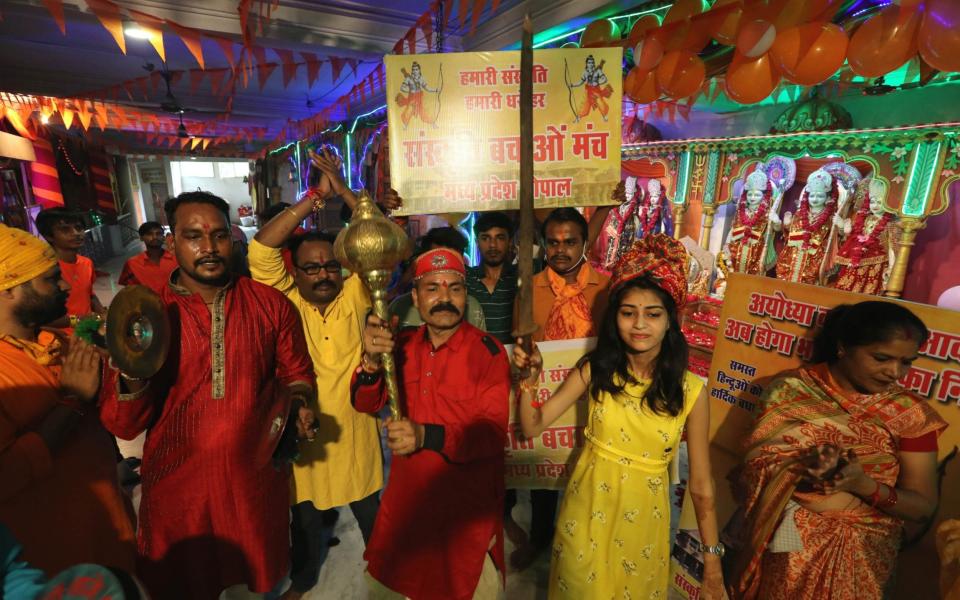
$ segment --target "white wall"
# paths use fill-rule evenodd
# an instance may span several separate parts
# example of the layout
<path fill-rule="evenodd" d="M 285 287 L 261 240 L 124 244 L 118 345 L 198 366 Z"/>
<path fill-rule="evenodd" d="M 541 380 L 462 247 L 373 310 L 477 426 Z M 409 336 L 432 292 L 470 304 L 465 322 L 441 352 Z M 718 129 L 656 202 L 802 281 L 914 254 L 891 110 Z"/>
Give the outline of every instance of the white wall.
<path fill-rule="evenodd" d="M 230 206 L 230 217 L 233 222 L 239 224 L 240 220 L 237 210 L 242 204 L 253 204 L 249 191 L 248 184 L 244 182 L 242 177 L 220 177 L 220 170 L 217 163 L 226 162 L 247 164 L 247 161 L 232 161 L 225 159 L 214 160 L 206 159 L 198 159 L 194 161 L 181 161 L 185 163 L 198 163 L 203 162 L 212 163 L 214 177 L 204 177 L 186 176 L 181 173 L 182 167 L 175 163 L 171 163 L 171 176 L 177 180 L 173 187 L 180 187 L 175 193 L 194 191 L 199 190 L 209 192 L 226 200 Z"/>

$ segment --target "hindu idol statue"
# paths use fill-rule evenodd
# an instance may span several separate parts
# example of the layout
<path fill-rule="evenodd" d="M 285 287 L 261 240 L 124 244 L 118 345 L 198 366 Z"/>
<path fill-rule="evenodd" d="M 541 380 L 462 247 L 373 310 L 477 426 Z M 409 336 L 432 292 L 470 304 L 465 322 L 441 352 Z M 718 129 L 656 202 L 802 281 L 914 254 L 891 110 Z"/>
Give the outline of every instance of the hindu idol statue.
<path fill-rule="evenodd" d="M 799 283 L 819 284 L 828 248 L 828 242 L 834 223 L 833 218 L 837 210 L 840 192 L 840 186 L 833 176 L 823 169 L 819 169 L 810 175 L 801 194 L 799 206 L 796 215 L 786 214 L 783 221 L 787 228 L 783 247 L 776 262 L 776 275 L 778 279 Z"/>
<path fill-rule="evenodd" d="M 758 275 L 764 275 L 776 261 L 772 238 L 775 231 L 779 231 L 782 226 L 776 210 L 772 210 L 776 189 L 761 166 L 747 176 L 741 197 L 738 202 L 734 221 L 724 245 L 728 268 L 736 272 Z"/>
<path fill-rule="evenodd" d="M 846 236 L 833 263 L 840 269 L 831 285 L 835 288 L 853 292 L 876 295 L 880 295 L 885 289 L 894 260 L 899 229 L 892 213 L 884 211 L 886 187 L 882 180 L 875 178 L 864 180 L 865 196 L 852 220 L 845 220 L 843 226 Z"/>
<path fill-rule="evenodd" d="M 673 234 L 673 224 L 670 203 L 666 200 L 661 182 L 657 179 L 650 179 L 647 183 L 645 191 L 639 184 L 636 178 L 629 176 L 625 182 L 625 190 L 627 201 L 611 211 L 607 217 L 595 246 L 594 254 L 597 258 L 594 266 L 601 271 L 609 273 L 613 266 L 626 250 L 630 248 L 637 239 L 656 233 Z"/>

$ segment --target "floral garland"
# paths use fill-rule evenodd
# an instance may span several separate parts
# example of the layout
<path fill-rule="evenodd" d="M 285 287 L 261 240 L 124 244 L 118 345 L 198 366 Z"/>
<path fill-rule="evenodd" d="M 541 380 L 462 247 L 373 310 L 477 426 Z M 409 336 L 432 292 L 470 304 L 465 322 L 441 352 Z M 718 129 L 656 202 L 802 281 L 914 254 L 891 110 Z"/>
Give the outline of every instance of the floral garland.
<path fill-rule="evenodd" d="M 763 197 L 752 217 L 748 216 L 746 205 L 746 201 L 740 202 L 738 208 L 738 220 L 740 224 L 750 228 L 754 227 L 761 218 L 766 216 L 770 207 L 770 194 L 764 192 Z"/>
<path fill-rule="evenodd" d="M 797 223 L 803 232 L 803 244 L 809 242 L 812 233 L 819 230 L 835 213 L 837 206 L 836 199 L 832 196 L 819 215 L 815 218 L 813 222 L 809 222 L 809 200 L 808 196 L 804 196 L 801 206 L 797 213 L 796 217 Z"/>
<path fill-rule="evenodd" d="M 640 228 L 643 235 L 637 237 L 645 237 L 653 234 L 654 230 L 658 224 L 660 219 L 660 213 L 662 204 L 659 200 L 653 211 L 649 210 L 650 206 L 645 206 L 639 203 L 638 210 L 638 214 L 637 218 L 640 223 Z"/>
<path fill-rule="evenodd" d="M 860 243 L 853 245 L 848 257 L 850 260 L 851 267 L 857 267 L 862 259 L 866 250 L 874 244 L 892 219 L 893 214 L 885 212 L 872 229 L 869 234 L 864 235 L 866 220 L 870 213 L 869 206 L 869 194 L 864 199 L 864 209 L 857 213 L 851 232 L 851 237 L 856 239 Z"/>

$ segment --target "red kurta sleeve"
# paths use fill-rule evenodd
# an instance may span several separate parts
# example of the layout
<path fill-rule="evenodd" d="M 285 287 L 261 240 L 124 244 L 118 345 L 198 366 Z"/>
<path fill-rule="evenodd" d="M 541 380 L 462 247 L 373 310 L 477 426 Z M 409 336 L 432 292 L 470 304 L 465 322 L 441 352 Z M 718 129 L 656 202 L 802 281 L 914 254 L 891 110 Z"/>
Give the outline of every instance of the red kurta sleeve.
<path fill-rule="evenodd" d="M 441 453 L 452 463 L 464 463 L 479 459 L 492 458 L 503 454 L 508 424 L 510 380 L 509 365 L 504 354 L 502 350 L 492 357 L 482 379 L 484 383 L 480 390 L 475 404 L 476 412 L 473 416 L 465 415 L 468 419 L 457 423 L 445 423 L 443 443 Z"/>
<path fill-rule="evenodd" d="M 386 388 L 383 377 L 376 375 L 372 376 L 364 374 L 361 367 L 354 371 L 351 381 L 351 401 L 356 411 L 374 414 L 380 411 L 386 403 L 387 399 Z"/>
<path fill-rule="evenodd" d="M 121 273 L 118 280 L 119 285 L 125 286 L 129 285 L 140 284 L 130 267 L 129 259 L 128 261 L 124 263 Z"/>
<path fill-rule="evenodd" d="M 301 319 L 291 303 L 285 299 L 280 303 L 276 357 L 277 378 L 284 384 L 289 386 L 299 382 L 308 385 L 311 389 L 315 389 L 315 377 L 311 359 L 303 331 Z"/>
<path fill-rule="evenodd" d="M 111 368 L 105 368 L 100 393 L 100 415 L 101 421 L 106 429 L 116 436 L 126 440 L 132 440 L 149 426 L 153 418 L 156 404 L 155 393 L 151 383 L 143 391 L 133 394 L 125 394 L 120 392 L 119 371 Z"/>

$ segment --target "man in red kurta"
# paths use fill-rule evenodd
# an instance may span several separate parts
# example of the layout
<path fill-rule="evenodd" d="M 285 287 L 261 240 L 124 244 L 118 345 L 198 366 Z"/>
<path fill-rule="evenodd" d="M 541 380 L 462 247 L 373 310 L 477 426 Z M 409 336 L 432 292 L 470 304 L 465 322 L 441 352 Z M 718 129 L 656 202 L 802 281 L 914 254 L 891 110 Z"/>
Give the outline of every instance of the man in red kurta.
<path fill-rule="evenodd" d="M 459 253 L 442 247 L 422 254 L 415 263 L 414 301 L 425 323 L 418 329 L 400 333 L 396 345 L 397 371 L 405 419 L 386 421 L 388 445 L 393 453 L 389 479 L 366 554 L 372 598 L 400 595 L 417 600 L 454 600 L 495 597 L 502 592 L 503 563 L 502 508 L 504 489 L 503 449 L 506 436 L 510 381 L 509 365 L 501 343 L 463 320 L 467 299 L 464 261 Z M 378 318 L 370 316 L 364 334 L 365 359 L 354 375 L 352 390 L 354 406 L 362 412 L 378 412 L 386 402 L 386 389 L 376 356 L 394 349 L 391 333 Z"/>
<path fill-rule="evenodd" d="M 188 192 L 168 201 L 165 209 L 174 232 L 174 249 L 180 267 L 160 294 L 173 324 L 174 337 L 166 363 L 158 374 L 143 381 L 109 369 L 101 391 L 103 423 L 116 435 L 127 440 L 147 429 L 141 472 L 143 485 L 139 530 L 140 574 L 152 595 L 158 598 L 217 598 L 224 588 L 245 583 L 252 592 L 268 592 L 288 570 L 289 469 L 286 464 L 275 466 L 272 457 L 292 413 L 299 435 L 309 437 L 313 414 L 303 407 L 313 392 L 314 374 L 297 311 L 280 292 L 244 277 L 232 278 L 228 264 L 232 249 L 227 203 L 205 192 Z"/>
<path fill-rule="evenodd" d="M 139 227 L 139 238 L 146 248 L 144 252 L 128 259 L 124 265 L 118 281 L 119 285 L 143 285 L 158 293 L 166 286 L 172 273 L 178 266 L 175 258 L 171 253 L 164 249 L 164 228 L 159 222 L 148 221 Z"/>

